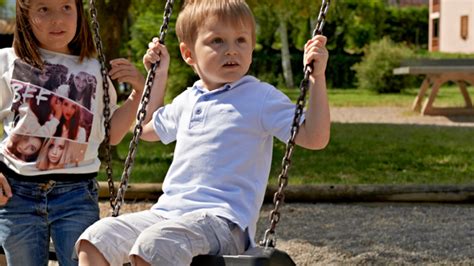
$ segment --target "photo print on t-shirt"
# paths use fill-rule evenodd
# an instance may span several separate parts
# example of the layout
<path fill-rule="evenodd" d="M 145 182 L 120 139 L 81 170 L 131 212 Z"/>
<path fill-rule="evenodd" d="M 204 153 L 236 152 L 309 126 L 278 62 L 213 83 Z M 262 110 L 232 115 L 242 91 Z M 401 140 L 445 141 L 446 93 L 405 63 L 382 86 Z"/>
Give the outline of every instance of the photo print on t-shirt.
<path fill-rule="evenodd" d="M 12 158 L 25 162 L 31 163 L 36 162 L 36 167 L 41 170 L 54 169 L 75 166 L 83 160 L 91 132 L 93 117 L 92 109 L 94 104 L 94 95 L 96 90 L 97 82 L 94 76 L 82 71 L 77 73 L 70 73 L 65 65 L 46 63 L 42 70 L 32 67 L 17 58 L 15 62 L 11 83 L 11 87 L 15 93 L 11 109 L 15 116 L 14 128 L 7 142 L 6 150 Z"/>
<path fill-rule="evenodd" d="M 68 98 L 63 97 L 52 92 L 32 85 L 12 80 L 12 86 L 15 94 L 14 99 L 15 112 L 19 113 L 20 117 L 14 130 L 17 134 L 24 134 L 33 135 L 41 137 L 58 137 L 67 139 L 82 143 L 88 142 L 92 124 L 92 113 Z"/>
<path fill-rule="evenodd" d="M 95 76 L 84 71 L 80 71 L 74 72 L 69 70 L 66 66 L 59 64 L 53 64 L 47 61 L 45 61 L 43 69 L 36 68 L 26 63 L 19 59 L 14 61 L 14 69 L 12 79 L 23 82 L 28 83 L 55 93 L 71 100 L 91 111 L 95 102 L 95 95 L 97 84 L 97 80 Z"/>
<path fill-rule="evenodd" d="M 14 159 L 27 163 L 31 163 L 36 162 L 35 165 L 39 170 L 46 170 L 66 168 L 77 166 L 80 162 L 84 160 L 87 145 L 60 138 L 44 138 L 28 135 L 12 134 L 8 139 L 6 145 L 6 155 L 8 155 Z"/>

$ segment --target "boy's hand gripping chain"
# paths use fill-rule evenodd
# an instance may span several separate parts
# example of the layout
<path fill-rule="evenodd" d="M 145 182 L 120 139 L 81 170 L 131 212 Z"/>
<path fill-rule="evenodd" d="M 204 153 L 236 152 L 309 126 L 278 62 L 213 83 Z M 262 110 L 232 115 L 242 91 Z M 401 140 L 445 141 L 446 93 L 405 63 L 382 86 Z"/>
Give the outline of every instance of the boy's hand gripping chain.
<path fill-rule="evenodd" d="M 284 190 L 288 183 L 288 173 L 291 163 L 291 157 L 294 149 L 296 136 L 300 126 L 300 122 L 306 102 L 306 96 L 309 86 L 309 77 L 312 72 L 312 64 L 305 65 L 304 73 L 304 77 L 300 84 L 300 94 L 298 98 L 294 117 L 291 129 L 290 138 L 286 146 L 286 151 L 282 163 L 282 169 L 278 178 L 279 187 L 273 198 L 274 208 L 270 213 L 270 227 L 265 231 L 264 238 L 259 244 L 265 247 L 275 247 L 276 243 L 276 240 L 274 236 L 276 226 L 280 219 L 281 215 L 279 211 L 280 206 L 283 204 L 285 196 L 284 194 Z M 322 34 L 322 32 L 325 22 L 326 15 L 328 11 L 330 0 L 323 0 L 319 15 L 318 20 L 312 35 L 313 37 Z"/>
<path fill-rule="evenodd" d="M 110 196 L 110 204 L 113 210 L 111 215 L 114 217 L 118 216 L 121 206 L 124 201 L 124 195 L 128 185 L 128 180 L 132 170 L 140 136 L 142 132 L 142 125 L 146 115 L 146 107 L 149 102 L 151 89 L 155 75 L 156 70 L 160 63 L 158 62 L 152 65 L 147 77 L 137 116 L 136 126 L 135 126 L 132 139 L 129 146 L 129 151 L 125 161 L 124 170 L 122 174 L 121 181 L 116 196 L 113 180 L 111 165 L 110 138 L 110 107 L 109 109 L 110 98 L 108 92 L 108 81 L 107 70 L 105 66 L 105 58 L 99 32 L 99 26 L 97 18 L 97 11 L 95 7 L 95 0 L 90 0 L 90 8 L 96 45 L 99 56 L 99 60 L 101 64 L 101 70 L 103 78 L 104 94 L 104 115 L 105 137 L 104 142 L 106 146 L 106 171 Z M 163 44 L 168 28 L 174 2 L 174 0 L 168 0 L 166 3 L 163 18 L 163 23 L 160 29 L 159 42 Z"/>

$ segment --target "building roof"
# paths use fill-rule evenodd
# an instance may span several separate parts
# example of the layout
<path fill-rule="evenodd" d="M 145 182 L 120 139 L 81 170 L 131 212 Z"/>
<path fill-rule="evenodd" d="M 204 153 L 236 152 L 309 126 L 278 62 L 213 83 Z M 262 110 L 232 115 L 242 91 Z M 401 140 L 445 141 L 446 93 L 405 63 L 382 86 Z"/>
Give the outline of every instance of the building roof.
<path fill-rule="evenodd" d="M 13 20 L 6 20 L 0 19 L 0 34 L 12 34 L 14 33 L 15 25 L 15 21 Z"/>

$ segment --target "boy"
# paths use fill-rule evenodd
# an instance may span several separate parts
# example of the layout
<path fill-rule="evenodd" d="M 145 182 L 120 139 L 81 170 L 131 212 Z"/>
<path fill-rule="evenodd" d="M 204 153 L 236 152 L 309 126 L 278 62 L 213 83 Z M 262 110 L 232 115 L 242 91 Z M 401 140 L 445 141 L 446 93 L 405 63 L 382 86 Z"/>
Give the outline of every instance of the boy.
<path fill-rule="evenodd" d="M 250 66 L 255 45 L 255 21 L 249 8 L 244 0 L 203 0 L 199 1 L 186 1 L 177 21 L 176 28 L 183 60 L 193 68 L 201 79 L 173 100 L 171 104 L 163 106 L 163 101 L 169 63 L 169 56 L 165 47 L 154 40 L 143 60 L 148 69 L 151 62 L 160 61 L 147 114 L 157 109 L 151 120 L 147 117 L 142 136 L 143 140 L 169 143 L 176 140 L 175 156 L 163 184 L 163 194 L 151 210 L 125 215 L 115 218 L 106 218 L 91 226 L 76 243 L 80 265 L 120 265 L 129 259 L 136 265 L 189 265 L 193 257 L 200 254 L 238 254 L 254 244 L 255 229 L 270 169 L 273 135 L 286 142 L 289 138 L 295 107 L 287 97 L 274 87 L 246 74 Z M 330 124 L 324 72 L 328 57 L 325 47 L 326 37 L 318 36 L 307 42 L 305 49 L 304 64 L 314 63 L 310 83 L 310 96 L 308 108 L 296 139 L 298 145 L 312 149 L 323 149 L 329 141 Z"/>

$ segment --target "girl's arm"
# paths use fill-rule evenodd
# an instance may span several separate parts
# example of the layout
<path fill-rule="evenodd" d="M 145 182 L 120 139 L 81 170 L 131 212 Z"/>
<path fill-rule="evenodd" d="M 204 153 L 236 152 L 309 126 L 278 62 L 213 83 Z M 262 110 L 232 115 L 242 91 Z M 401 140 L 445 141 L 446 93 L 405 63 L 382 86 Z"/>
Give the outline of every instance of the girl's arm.
<path fill-rule="evenodd" d="M 126 102 L 118 109 L 114 113 L 111 119 L 111 132 L 110 141 L 111 145 L 116 145 L 121 141 L 135 120 L 145 81 L 143 77 L 133 65 L 126 60 L 123 59 L 112 62 L 111 78 L 118 79 L 129 83 L 133 86 L 133 90 Z M 147 124 L 151 119 L 153 112 L 164 104 L 165 91 L 168 75 L 168 71 L 170 59 L 166 47 L 158 42 L 158 38 L 154 38 L 152 42 L 148 44 L 149 48 L 144 57 L 143 61 L 147 71 L 151 68 L 151 64 L 159 61 L 160 64 L 155 73 L 155 77 L 151 91 L 150 99 L 146 109 L 146 116 L 143 124 Z M 145 127 L 142 133 L 148 136 L 150 128 L 153 129 L 152 127 Z"/>
<path fill-rule="evenodd" d="M 312 64 L 313 70 L 309 80 L 309 87 L 310 95 L 304 121 L 299 130 L 295 142 L 301 146 L 310 149 L 322 149 L 327 146 L 330 136 L 330 118 L 329 105 L 327 97 L 327 93 L 325 73 L 328 57 L 328 52 L 325 46 L 327 39 L 323 35 L 319 35 L 308 41 L 305 47 L 304 64 Z"/>
<path fill-rule="evenodd" d="M 112 67 L 109 74 L 113 80 L 129 83 L 133 89 L 127 100 L 114 112 L 111 118 L 110 140 L 110 144 L 114 145 L 118 144 L 129 130 L 136 118 L 137 109 L 139 105 L 145 81 L 143 76 L 133 64 L 125 59 L 121 58 L 119 59 L 115 59 L 110 62 Z"/>

